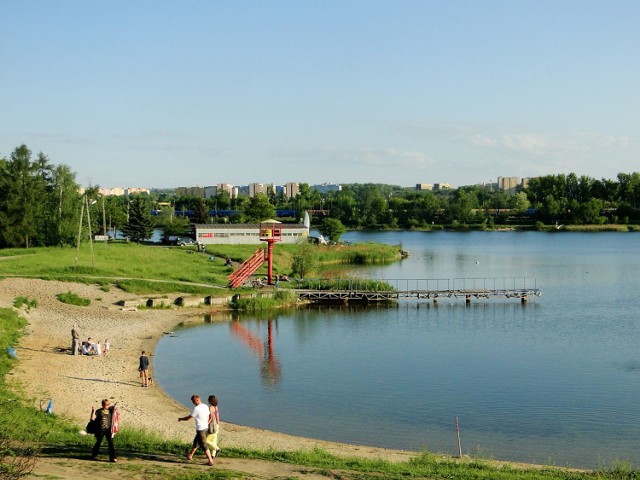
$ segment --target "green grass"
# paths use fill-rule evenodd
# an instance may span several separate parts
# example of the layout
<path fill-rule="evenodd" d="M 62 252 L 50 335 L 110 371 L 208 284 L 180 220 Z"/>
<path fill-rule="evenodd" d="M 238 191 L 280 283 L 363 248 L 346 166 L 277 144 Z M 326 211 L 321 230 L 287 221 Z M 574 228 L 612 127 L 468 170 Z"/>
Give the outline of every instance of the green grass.
<path fill-rule="evenodd" d="M 392 262 L 400 259 L 401 246 L 396 246 L 374 243 L 358 243 L 360 244 L 347 245 L 320 246 L 318 249 L 320 263 L 325 264 L 355 264 L 355 265 Z"/>
<path fill-rule="evenodd" d="M 92 256 L 89 246 L 83 244 L 80 249 L 52 247 L 23 250 L 12 249 L 10 253 L 20 253 L 15 257 L 0 262 L 0 276 L 20 276 L 72 282 L 99 284 L 106 292 L 114 285 L 132 293 L 141 294 L 163 294 L 175 292 L 216 295 L 216 290 L 212 291 L 212 286 L 227 288 L 228 276 L 234 269 L 224 264 L 227 257 L 237 264 L 247 259 L 260 245 L 224 245 L 208 246 L 204 254 L 188 248 L 152 246 L 127 243 L 94 245 Z M 369 263 L 398 260 L 400 247 L 377 244 L 357 244 L 348 246 L 341 245 L 317 247 L 323 264 Z M 297 245 L 277 244 L 274 250 L 274 274 L 290 273 L 292 259 Z M 256 273 L 263 276 L 268 272 L 266 263 Z"/>
<path fill-rule="evenodd" d="M 63 303 L 79 306 L 89 306 L 91 302 L 90 299 L 78 296 L 78 295 L 70 291 L 64 293 L 56 294 L 56 298 Z"/>
<path fill-rule="evenodd" d="M 37 307 L 38 303 L 36 299 L 30 299 L 26 297 L 22 296 L 17 296 L 13 302 L 13 306 L 18 309 L 25 307 L 26 311 L 30 311 L 30 309 L 35 308 Z"/>
<path fill-rule="evenodd" d="M 241 311 L 262 311 L 295 304 L 297 300 L 297 295 L 293 292 L 286 290 L 279 289 L 274 292 L 272 296 L 260 296 L 243 298 L 241 294 L 239 299 L 230 306 L 235 309 Z"/>
<path fill-rule="evenodd" d="M 320 278 L 318 279 L 306 278 L 295 283 L 297 288 L 320 290 L 343 290 L 366 291 L 393 291 L 396 289 L 393 286 L 383 281 L 371 280 L 360 278 Z"/>

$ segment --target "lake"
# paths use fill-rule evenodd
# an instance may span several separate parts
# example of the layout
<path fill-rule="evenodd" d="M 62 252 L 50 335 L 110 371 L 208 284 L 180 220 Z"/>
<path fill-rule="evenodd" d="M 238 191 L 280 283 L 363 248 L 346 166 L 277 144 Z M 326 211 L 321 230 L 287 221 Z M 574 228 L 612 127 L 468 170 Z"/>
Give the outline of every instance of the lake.
<path fill-rule="evenodd" d="M 591 468 L 610 467 L 618 459 L 640 466 L 640 365 L 639 340 L 640 235 L 635 233 L 504 232 L 434 233 L 418 232 L 348 233 L 341 238 L 353 242 L 371 241 L 398 244 L 412 255 L 399 263 L 355 269 L 358 275 L 382 279 L 526 278 L 544 293 L 523 305 L 517 299 L 475 300 L 468 307 L 463 300 L 403 300 L 392 306 L 356 307 L 314 307 L 274 312 L 268 316 L 226 314 L 224 323 L 210 323 L 207 317 L 200 326 L 176 329 L 174 335 L 161 338 L 155 353 L 155 375 L 167 393 L 188 407 L 191 393 L 219 396 L 223 420 L 287 433 L 356 444 L 457 454 L 456 416 L 459 420 L 463 453 L 498 459 Z"/>

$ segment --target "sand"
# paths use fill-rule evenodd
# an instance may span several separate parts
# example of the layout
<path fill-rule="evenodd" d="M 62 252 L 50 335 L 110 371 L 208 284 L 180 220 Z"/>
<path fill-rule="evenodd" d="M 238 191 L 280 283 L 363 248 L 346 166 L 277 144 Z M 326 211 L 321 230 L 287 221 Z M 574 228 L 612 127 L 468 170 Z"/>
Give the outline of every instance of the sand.
<path fill-rule="evenodd" d="M 191 442 L 194 432 L 194 421 L 178 422 L 178 417 L 187 415 L 191 411 L 166 395 L 157 381 L 149 388 L 142 388 L 137 368 L 139 356 L 144 349 L 149 356 L 153 373 L 154 347 L 164 333 L 172 330 L 177 324 L 201 319 L 208 310 L 201 308 L 180 308 L 161 310 L 135 309 L 119 307 L 116 302 L 137 297 L 112 288 L 109 292 L 102 291 L 98 286 L 18 278 L 0 279 L 0 307 L 11 308 L 16 297 L 21 296 L 37 300 L 37 307 L 20 313 L 28 320 L 28 325 L 17 350 L 19 363 L 7 380 L 37 408 L 42 400 L 46 403 L 52 398 L 55 413 L 71 419 L 78 427 L 79 432 L 85 427 L 92 407 L 98 407 L 102 398 L 109 398 L 112 404 L 118 402 L 122 426 L 136 427 L 155 432 L 164 438 Z M 294 436 L 224 422 L 224 384 L 216 388 L 220 401 L 222 427 L 219 446 L 284 450 L 310 449 L 318 447 L 336 455 L 387 459 L 393 461 L 407 460 L 416 453 L 410 452 L 344 444 Z M 74 323 L 79 324 L 80 340 L 90 337 L 103 342 L 108 338 L 111 344 L 110 354 L 103 356 L 71 356 L 71 330 Z M 91 305 L 87 307 L 68 305 L 58 301 L 55 295 L 69 291 L 91 300 Z"/>

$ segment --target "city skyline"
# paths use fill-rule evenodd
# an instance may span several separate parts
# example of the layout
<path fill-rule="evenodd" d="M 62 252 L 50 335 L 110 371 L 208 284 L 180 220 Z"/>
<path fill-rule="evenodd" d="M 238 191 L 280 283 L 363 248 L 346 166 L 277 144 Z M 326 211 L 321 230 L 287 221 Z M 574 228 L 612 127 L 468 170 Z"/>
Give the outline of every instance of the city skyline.
<path fill-rule="evenodd" d="M 640 152 L 640 104 L 637 93 L 640 4 L 633 2 L 527 0 L 515 3 L 504 0 L 435 2 L 423 0 L 389 1 L 265 2 L 133 2 L 86 3 L 7 0 L 3 5 L 5 24 L 0 50 L 5 67 L 0 83 L 4 95 L 0 131 L 0 157 L 9 157 L 14 149 L 24 143 L 35 153 L 44 152 L 52 163 L 70 165 L 79 184 L 109 187 L 133 185 L 166 188 L 202 183 L 201 178 L 223 178 L 231 184 L 244 184 L 249 177 L 265 183 L 382 183 L 409 187 L 421 182 L 473 185 L 505 175 L 522 177 L 574 173 L 600 179 L 636 171 Z"/>

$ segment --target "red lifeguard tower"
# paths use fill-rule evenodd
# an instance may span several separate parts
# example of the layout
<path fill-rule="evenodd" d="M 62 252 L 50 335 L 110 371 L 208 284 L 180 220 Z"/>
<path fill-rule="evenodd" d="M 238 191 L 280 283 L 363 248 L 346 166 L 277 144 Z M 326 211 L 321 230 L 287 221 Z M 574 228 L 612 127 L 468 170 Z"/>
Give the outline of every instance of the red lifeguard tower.
<path fill-rule="evenodd" d="M 274 243 L 278 242 L 282 240 L 282 231 L 281 222 L 274 220 L 267 220 L 260 223 L 260 228 L 259 237 L 261 241 L 267 242 L 268 246 L 267 250 L 268 272 L 268 284 L 273 285 L 273 273 L 272 269 L 273 263 L 273 253 Z"/>
<path fill-rule="evenodd" d="M 256 271 L 262 266 L 265 260 L 268 261 L 268 285 L 274 285 L 272 268 L 273 262 L 273 249 L 274 243 L 282 240 L 282 229 L 281 222 L 274 220 L 267 220 L 259 224 L 259 240 L 267 242 L 268 246 L 267 251 L 261 248 L 256 251 L 233 272 L 229 276 L 229 288 L 237 288 Z"/>

